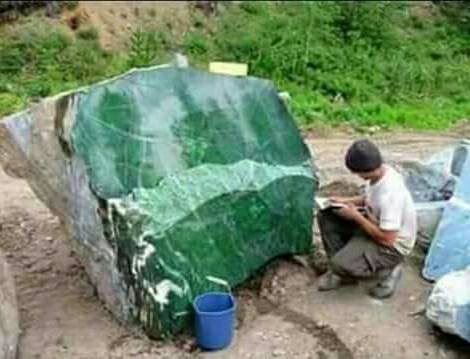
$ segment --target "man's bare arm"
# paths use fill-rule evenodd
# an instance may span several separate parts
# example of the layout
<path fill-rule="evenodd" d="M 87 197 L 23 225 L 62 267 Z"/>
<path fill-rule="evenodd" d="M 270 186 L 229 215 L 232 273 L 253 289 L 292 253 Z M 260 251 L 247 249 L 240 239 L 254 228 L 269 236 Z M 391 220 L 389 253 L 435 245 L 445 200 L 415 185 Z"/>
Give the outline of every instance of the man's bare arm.
<path fill-rule="evenodd" d="M 387 231 L 383 230 L 376 224 L 361 214 L 359 214 L 356 219 L 356 223 L 370 236 L 379 243 L 386 246 L 393 246 L 396 239 L 397 233 L 396 231 Z"/>
<path fill-rule="evenodd" d="M 387 246 L 392 246 L 396 240 L 397 232 L 395 231 L 387 231 L 383 230 L 374 222 L 370 220 L 358 211 L 356 207 L 352 205 L 338 210 L 338 214 L 343 217 L 350 220 L 354 221 L 371 237 L 376 241 L 381 244 Z"/>

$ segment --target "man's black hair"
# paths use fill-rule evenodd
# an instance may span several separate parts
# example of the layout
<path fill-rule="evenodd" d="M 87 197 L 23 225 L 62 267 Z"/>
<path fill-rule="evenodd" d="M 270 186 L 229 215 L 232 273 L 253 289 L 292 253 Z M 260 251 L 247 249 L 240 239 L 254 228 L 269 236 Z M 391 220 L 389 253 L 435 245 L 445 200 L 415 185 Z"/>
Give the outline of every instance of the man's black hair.
<path fill-rule="evenodd" d="M 383 162 L 382 157 L 380 151 L 376 145 L 370 141 L 366 139 L 360 139 L 362 140 L 355 141 L 349 148 L 346 154 L 345 159 L 345 164 L 347 168 L 351 171 L 355 173 L 361 173 L 373 171 L 381 166 Z"/>

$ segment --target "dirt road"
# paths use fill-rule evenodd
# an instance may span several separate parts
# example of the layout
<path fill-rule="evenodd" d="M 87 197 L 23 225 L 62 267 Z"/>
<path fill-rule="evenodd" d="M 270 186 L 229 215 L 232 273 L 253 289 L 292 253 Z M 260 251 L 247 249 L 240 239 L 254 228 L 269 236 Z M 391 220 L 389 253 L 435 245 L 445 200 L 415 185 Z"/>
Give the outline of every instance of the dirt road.
<path fill-rule="evenodd" d="M 84 272 L 71 250 L 56 218 L 38 201 L 24 181 L 10 178 L 0 171 L 0 246 L 5 253 L 15 275 L 21 318 L 22 334 L 19 353 L 19 359 L 41 358 L 48 359 L 65 358 L 69 359 L 162 358 L 180 358 L 204 356 L 223 358 L 268 358 L 275 357 L 324 358 L 463 358 L 465 347 L 461 342 L 450 344 L 434 334 L 424 317 L 412 317 L 407 315 L 421 305 L 429 288 L 419 277 L 417 267 L 410 264 L 401 290 L 392 301 L 379 302 L 369 299 L 361 288 L 348 289 L 326 295 L 317 293 L 314 287 L 315 277 L 309 270 L 291 265 L 282 266 L 274 273 L 275 288 L 280 288 L 277 297 L 282 299 L 280 306 L 263 305 L 256 297 L 242 301 L 245 319 L 238 331 L 234 345 L 226 353 L 202 354 L 192 351 L 191 342 L 180 340 L 176 344 L 153 342 L 119 325 L 102 306 Z M 380 136 L 378 140 L 389 158 L 405 158 L 422 157 L 454 140 L 451 136 L 404 134 L 397 136 Z M 308 137 L 308 143 L 312 145 L 319 166 L 324 176 L 330 179 L 345 176 L 341 163 L 342 153 L 351 140 L 347 137 L 323 138 Z"/>

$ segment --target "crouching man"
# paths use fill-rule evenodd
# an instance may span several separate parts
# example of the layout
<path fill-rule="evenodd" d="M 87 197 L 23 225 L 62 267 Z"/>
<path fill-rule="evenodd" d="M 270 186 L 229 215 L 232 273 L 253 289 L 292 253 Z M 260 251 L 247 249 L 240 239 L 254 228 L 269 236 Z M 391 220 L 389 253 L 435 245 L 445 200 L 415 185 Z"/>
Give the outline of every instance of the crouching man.
<path fill-rule="evenodd" d="M 354 283 L 358 280 L 372 277 L 379 279 L 378 284 L 372 288 L 370 294 L 377 298 L 386 298 L 392 296 L 401 277 L 403 260 L 412 250 L 416 239 L 417 223 L 416 214 L 412 198 L 400 174 L 391 167 L 383 164 L 380 150 L 369 140 L 360 140 L 353 143 L 348 150 L 345 159 L 346 168 L 367 182 L 365 196 L 346 198 L 331 198 L 332 202 L 341 202 L 346 207 L 339 209 L 326 209 L 318 213 L 318 219 L 322 240 L 331 265 L 330 270 L 319 279 L 319 291 L 338 289 L 341 285 Z"/>

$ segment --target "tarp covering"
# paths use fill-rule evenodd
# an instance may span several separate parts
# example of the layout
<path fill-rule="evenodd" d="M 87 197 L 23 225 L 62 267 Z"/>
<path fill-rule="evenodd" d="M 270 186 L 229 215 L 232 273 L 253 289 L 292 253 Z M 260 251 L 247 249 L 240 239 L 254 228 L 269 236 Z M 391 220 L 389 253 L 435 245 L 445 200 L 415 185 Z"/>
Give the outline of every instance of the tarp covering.
<path fill-rule="evenodd" d="M 418 162 L 410 162 L 401 162 L 399 169 L 403 176 L 407 187 L 409 189 L 415 203 L 433 202 L 449 200 L 455 187 L 455 179 L 441 171 L 440 171 L 429 165 Z"/>
<path fill-rule="evenodd" d="M 426 252 L 434 238 L 444 210 L 454 193 L 457 184 L 463 171 L 463 166 L 467 157 L 470 152 L 470 142 L 466 140 L 461 140 L 456 143 L 434 154 L 424 162 L 416 161 L 405 161 L 397 164 L 397 168 L 403 175 L 407 186 L 414 200 L 418 218 L 418 232 L 417 243 Z"/>
<path fill-rule="evenodd" d="M 465 270 L 453 272 L 445 275 L 436 283 L 427 302 L 426 315 L 434 324 L 438 326 L 447 333 L 457 335 L 470 342 L 470 267 Z"/>
<path fill-rule="evenodd" d="M 457 182 L 454 194 L 445 206 L 441 220 L 438 226 L 436 234 L 428 253 L 423 272 L 424 277 L 430 280 L 436 280 L 450 272 L 464 269 L 470 265 L 470 243 L 469 239 L 470 235 L 470 156 L 467 156 L 462 165 L 459 157 L 458 173 L 460 176 Z"/>
<path fill-rule="evenodd" d="M 117 264 L 136 309 L 135 315 L 150 336 L 164 336 L 180 331 L 191 319 L 191 301 L 197 294 L 212 290 L 226 290 L 240 283 L 275 256 L 288 253 L 308 253 L 312 248 L 312 202 L 317 181 L 312 168 L 310 156 L 291 117 L 270 82 L 253 78 L 239 78 L 174 67 L 161 67 L 132 73 L 118 79 L 95 86 L 79 94 L 75 101 L 74 118 L 71 134 L 72 152 L 85 162 L 90 188 L 108 212 L 105 222 L 106 236 L 117 253 Z"/>

